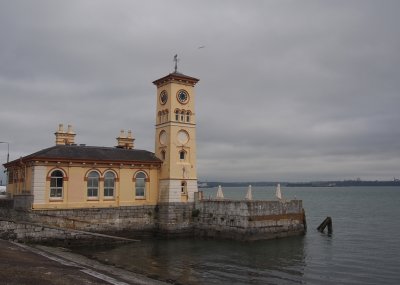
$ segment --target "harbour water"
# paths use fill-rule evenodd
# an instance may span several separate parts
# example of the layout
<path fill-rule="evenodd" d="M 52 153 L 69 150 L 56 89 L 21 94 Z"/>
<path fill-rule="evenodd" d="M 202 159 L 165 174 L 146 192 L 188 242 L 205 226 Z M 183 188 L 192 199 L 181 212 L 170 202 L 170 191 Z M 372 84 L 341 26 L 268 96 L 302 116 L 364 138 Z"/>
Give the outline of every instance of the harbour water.
<path fill-rule="evenodd" d="M 400 284 L 400 203 L 400 187 L 281 187 L 282 193 L 285 199 L 301 198 L 306 211 L 308 230 L 306 235 L 282 239 L 252 242 L 241 242 L 222 240 L 180 239 L 166 240 L 143 240 L 138 243 L 117 246 L 112 248 L 80 249 L 80 252 L 105 263 L 117 265 L 129 270 L 162 280 L 168 280 L 177 284 L 339 284 Z M 253 187 L 253 199 L 274 199 L 274 187 Z M 245 197 L 247 188 L 222 188 L 226 198 L 241 199 Z M 315 229 L 328 215 L 333 219 L 333 234 L 321 233 Z M 205 197 L 215 196 L 217 189 L 203 189 Z"/>

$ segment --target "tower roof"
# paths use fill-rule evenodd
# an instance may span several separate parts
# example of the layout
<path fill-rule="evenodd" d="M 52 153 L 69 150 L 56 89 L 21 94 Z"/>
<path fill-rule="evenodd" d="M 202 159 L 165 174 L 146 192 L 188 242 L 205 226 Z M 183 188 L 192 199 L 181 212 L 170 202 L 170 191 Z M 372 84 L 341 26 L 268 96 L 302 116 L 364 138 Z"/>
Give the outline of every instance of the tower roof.
<path fill-rule="evenodd" d="M 188 76 L 178 72 L 174 72 L 169 74 L 168 75 L 154 81 L 152 82 L 157 86 L 159 86 L 170 82 L 174 82 L 188 84 L 192 86 L 194 86 L 199 80 L 199 79 L 192 77 Z"/>

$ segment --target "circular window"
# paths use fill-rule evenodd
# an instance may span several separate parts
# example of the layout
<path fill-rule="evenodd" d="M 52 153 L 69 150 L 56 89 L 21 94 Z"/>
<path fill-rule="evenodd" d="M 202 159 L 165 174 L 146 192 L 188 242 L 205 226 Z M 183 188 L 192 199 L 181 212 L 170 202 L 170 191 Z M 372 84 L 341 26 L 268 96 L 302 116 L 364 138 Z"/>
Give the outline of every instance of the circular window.
<path fill-rule="evenodd" d="M 178 132 L 177 137 L 178 142 L 182 144 L 186 144 L 189 140 L 189 136 L 187 132 L 183 130 L 182 130 Z"/>

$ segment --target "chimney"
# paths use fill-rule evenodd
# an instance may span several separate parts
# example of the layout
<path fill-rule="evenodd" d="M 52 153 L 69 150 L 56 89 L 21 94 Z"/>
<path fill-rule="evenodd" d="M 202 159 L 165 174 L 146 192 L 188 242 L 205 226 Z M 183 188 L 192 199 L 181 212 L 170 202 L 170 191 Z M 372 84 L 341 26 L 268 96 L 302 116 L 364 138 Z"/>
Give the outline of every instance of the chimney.
<path fill-rule="evenodd" d="M 68 128 L 66 133 L 64 130 L 63 124 L 59 124 L 58 130 L 55 132 L 56 140 L 56 145 L 69 145 L 74 144 L 74 139 L 76 135 L 73 131 L 71 125 L 68 125 Z"/>
<path fill-rule="evenodd" d="M 132 136 L 132 131 L 130 130 L 128 130 L 127 135 L 126 137 L 125 132 L 124 130 L 121 130 L 119 137 L 117 137 L 117 148 L 132 149 L 134 148 L 134 140 L 135 140 Z"/>

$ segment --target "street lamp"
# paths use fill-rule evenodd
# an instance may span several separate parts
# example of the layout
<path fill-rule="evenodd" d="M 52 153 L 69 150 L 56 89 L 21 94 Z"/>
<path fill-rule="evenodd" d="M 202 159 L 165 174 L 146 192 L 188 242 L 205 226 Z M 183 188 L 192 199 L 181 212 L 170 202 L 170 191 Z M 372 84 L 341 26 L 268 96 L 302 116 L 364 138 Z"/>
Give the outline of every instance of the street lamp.
<path fill-rule="evenodd" d="M 7 144 L 7 164 L 9 161 L 9 142 L 6 142 L 0 141 L 0 144 Z M 6 178 L 6 183 L 7 181 L 6 186 L 8 183 L 8 173 L 7 171 Z"/>
<path fill-rule="evenodd" d="M 0 145 L 2 143 L 7 144 L 7 164 L 9 161 L 9 142 L 6 142 L 0 141 Z"/>

